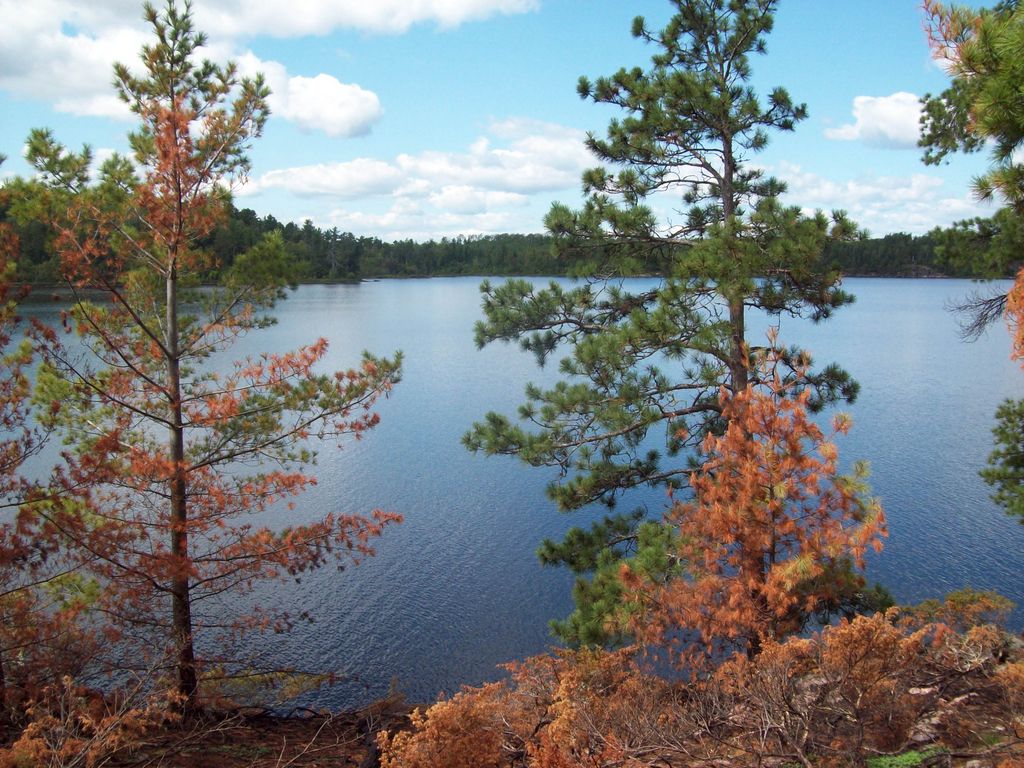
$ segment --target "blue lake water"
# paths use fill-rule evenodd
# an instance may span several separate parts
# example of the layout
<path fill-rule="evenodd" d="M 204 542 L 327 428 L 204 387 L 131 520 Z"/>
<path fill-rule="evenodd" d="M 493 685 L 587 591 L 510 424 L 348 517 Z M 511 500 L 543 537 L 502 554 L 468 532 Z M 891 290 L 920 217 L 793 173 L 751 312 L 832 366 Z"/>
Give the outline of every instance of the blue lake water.
<path fill-rule="evenodd" d="M 376 507 L 403 513 L 406 521 L 379 540 L 377 557 L 341 572 L 329 567 L 305 576 L 300 584 L 278 582 L 255 593 L 260 602 L 282 601 L 294 614 L 305 610 L 317 620 L 286 634 L 252 641 L 264 657 L 318 671 L 333 670 L 349 678 L 306 698 L 303 703 L 334 708 L 357 705 L 386 692 L 391 681 L 418 702 L 498 675 L 497 664 L 542 651 L 553 643 L 546 622 L 571 610 L 569 573 L 540 567 L 533 552 L 543 537 L 557 537 L 603 511 L 559 514 L 544 494 L 552 472 L 526 467 L 513 458 L 471 455 L 459 444 L 462 434 L 489 409 L 514 414 L 527 381 L 552 381 L 556 365 L 540 372 L 530 355 L 503 343 L 476 350 L 471 335 L 480 313 L 477 277 L 302 287 L 276 308 L 277 325 L 247 337 L 234 354 L 288 350 L 322 335 L 332 342 L 326 365 L 332 369 L 353 366 L 363 348 L 383 355 L 400 348 L 405 354 L 404 379 L 379 409 L 382 423 L 361 441 L 323 449 L 316 469 L 319 485 L 298 499 L 295 511 L 275 510 L 270 519 L 300 521 L 332 511 L 364 513 Z M 989 489 L 977 475 L 991 449 L 993 414 L 1001 400 L 1024 393 L 1024 372 L 1008 359 L 1009 335 L 1001 324 L 973 345 L 959 341 L 955 320 L 943 307 L 972 288 L 968 281 L 873 279 L 846 280 L 858 301 L 822 325 L 783 318 L 780 340 L 809 348 L 818 363 L 838 361 L 862 383 L 859 401 L 844 409 L 853 416 L 854 428 L 838 445 L 845 462 L 863 458 L 871 463 L 873 489 L 887 512 L 890 535 L 883 552 L 870 560 L 869 576 L 886 584 L 901 602 L 916 601 L 968 585 L 997 590 L 1024 605 L 1024 526 L 1005 516 L 988 498 Z M 634 499 L 658 510 L 664 496 L 652 490 Z M 762 330 L 754 320 L 749 337 L 758 338 Z"/>

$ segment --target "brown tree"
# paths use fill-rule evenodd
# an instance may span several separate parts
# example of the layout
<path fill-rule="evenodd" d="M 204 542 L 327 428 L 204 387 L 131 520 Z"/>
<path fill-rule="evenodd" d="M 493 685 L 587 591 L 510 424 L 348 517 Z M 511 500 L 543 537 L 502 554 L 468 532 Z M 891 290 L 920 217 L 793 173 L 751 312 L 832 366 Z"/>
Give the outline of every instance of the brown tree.
<path fill-rule="evenodd" d="M 173 652 L 177 692 L 190 708 L 198 705 L 201 664 L 194 641 L 200 632 L 288 626 L 287 615 L 266 610 L 226 618 L 219 596 L 250 589 L 257 580 L 302 572 L 334 559 L 350 561 L 372 552 L 368 542 L 399 516 L 378 511 L 367 517 L 335 513 L 278 531 L 244 521 L 316 482 L 303 468 L 315 457 L 315 439 L 360 436 L 378 421 L 371 407 L 398 379 L 399 361 L 365 356 L 358 368 L 329 374 L 317 370 L 329 346 L 324 338 L 286 354 L 265 354 L 225 366 L 223 354 L 237 338 L 267 323 L 260 311 L 282 296 L 293 275 L 279 238 L 270 237 L 236 259 L 231 269 L 217 271 L 200 244 L 224 215 L 229 191 L 248 172 L 247 147 L 263 131 L 268 91 L 261 79 L 239 81 L 233 69 L 194 59 L 205 38 L 193 29 L 190 8 L 169 0 L 163 11 L 144 6 L 157 40 L 141 52 L 145 75 L 137 76 L 120 64 L 115 69 L 116 90 L 141 121 L 130 139 L 135 158 L 114 157 L 104 165 L 97 183 L 89 181 L 90 152 L 69 153 L 44 130 L 32 133 L 27 156 L 39 173 L 39 182 L 24 185 L 37 210 L 48 209 L 55 218 L 63 274 L 75 299 L 66 324 L 78 334 L 85 356 L 53 347 L 38 375 L 38 397 L 51 404 L 45 423 L 65 430 L 72 445 L 61 480 L 67 489 L 80 489 L 94 513 L 63 521 L 62 534 L 88 555 L 104 590 L 96 607 L 118 627 L 142 636 L 151 647 Z M 87 291 L 99 289 L 104 300 L 90 300 Z"/>
<path fill-rule="evenodd" d="M 643 641 L 672 648 L 689 664 L 706 655 L 718 659 L 739 648 L 754 657 L 764 642 L 801 630 L 812 615 L 855 610 L 866 584 L 855 568 L 862 568 L 866 548 L 880 549 L 886 521 L 878 502 L 865 496 L 864 467 L 858 466 L 851 477 L 839 474 L 837 448 L 808 414 L 808 391 L 796 391 L 777 377 L 765 376 L 772 384 L 767 390 L 750 387 L 734 395 L 724 388 L 719 396 L 726 427 L 722 435 L 707 435 L 700 448 L 699 469 L 690 476 L 693 500 L 676 504 L 667 515 L 678 536 L 677 556 L 690 577 L 659 584 L 627 570 L 624 576 L 641 608 L 633 617 L 634 629 Z M 834 420 L 834 434 L 845 434 L 851 423 L 842 415 Z"/>

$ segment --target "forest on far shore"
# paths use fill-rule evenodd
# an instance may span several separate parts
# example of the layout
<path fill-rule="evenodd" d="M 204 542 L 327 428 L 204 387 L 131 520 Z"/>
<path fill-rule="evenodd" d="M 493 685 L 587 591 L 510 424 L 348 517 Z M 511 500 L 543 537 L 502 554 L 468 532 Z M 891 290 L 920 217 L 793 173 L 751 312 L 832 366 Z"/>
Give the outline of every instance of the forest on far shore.
<path fill-rule="evenodd" d="M 300 282 L 351 281 L 368 278 L 479 275 L 563 275 L 588 274 L 591 264 L 577 256 L 557 255 L 551 234 L 504 234 L 459 236 L 419 242 L 410 239 L 387 242 L 375 237 L 319 228 L 308 218 L 301 226 L 293 222 L 282 223 L 272 215 L 260 217 L 254 210 L 231 207 L 229 216 L 204 243 L 212 253 L 212 263 L 223 269 L 231 266 L 237 256 L 249 250 L 270 233 L 280 233 L 286 253 L 298 264 Z M 1017 248 L 1022 235 L 998 214 L 994 218 L 965 221 L 918 236 L 899 232 L 876 238 L 864 235 L 854 240 L 830 240 L 822 255 L 822 266 L 836 266 L 847 276 L 1011 278 L 1019 265 L 1016 259 L 991 258 L 994 251 Z M 59 265 L 49 242 L 53 234 L 42 221 L 18 227 L 22 251 L 18 263 L 21 280 L 36 286 L 60 282 Z M 641 266 L 638 274 L 662 274 L 662 267 L 654 261 Z M 7 218 L 0 209 L 0 222 Z"/>

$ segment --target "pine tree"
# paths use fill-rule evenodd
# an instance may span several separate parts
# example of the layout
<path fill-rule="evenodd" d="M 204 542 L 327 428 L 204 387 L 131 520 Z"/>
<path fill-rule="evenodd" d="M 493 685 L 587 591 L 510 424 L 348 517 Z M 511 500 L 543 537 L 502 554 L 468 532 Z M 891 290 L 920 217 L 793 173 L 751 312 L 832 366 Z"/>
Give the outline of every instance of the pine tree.
<path fill-rule="evenodd" d="M 869 590 L 861 572 L 868 546 L 880 550 L 886 522 L 879 503 L 865 495 L 866 465 L 858 464 L 851 475 L 839 475 L 837 446 L 810 417 L 806 406 L 810 390 L 792 395 L 778 379 L 757 390 L 751 387 L 735 395 L 724 389 L 720 396 L 727 425 L 723 435 L 707 435 L 699 449 L 700 468 L 690 476 L 693 501 L 675 504 L 666 517 L 678 543 L 674 553 L 685 566 L 685 576 L 662 584 L 627 570 L 623 579 L 631 586 L 626 599 L 642 604 L 632 625 L 641 641 L 669 649 L 691 669 L 709 661 L 720 661 L 738 650 L 753 658 L 766 642 L 803 631 L 812 617 L 827 622 L 830 617 L 890 607 L 885 593 Z M 834 418 L 833 435 L 845 434 L 851 425 L 847 417 Z M 700 643 L 692 643 L 692 633 L 699 633 Z"/>
<path fill-rule="evenodd" d="M 47 424 L 66 430 L 70 447 L 63 479 L 68 489 L 83 486 L 93 514 L 81 516 L 64 535 L 94 556 L 93 567 L 105 589 L 97 607 L 119 627 L 143 635 L 154 648 L 172 655 L 176 687 L 187 709 L 198 706 L 202 658 L 197 654 L 196 636 L 214 631 L 286 626 L 289 617 L 267 610 L 231 618 L 210 601 L 227 592 L 246 592 L 257 580 L 298 573 L 336 558 L 344 562 L 372 552 L 368 541 L 398 516 L 377 511 L 370 517 L 334 514 L 280 531 L 254 525 L 245 518 L 301 491 L 315 480 L 303 470 L 316 454 L 312 440 L 362 434 L 378 421 L 370 406 L 397 381 L 400 360 L 365 357 L 358 368 L 326 375 L 315 370 L 328 348 L 325 338 L 287 354 L 264 354 L 223 366 L 223 356 L 236 339 L 271 322 L 261 312 L 283 296 L 294 275 L 279 234 L 271 234 L 220 272 L 218 285 L 201 287 L 198 278 L 211 273 L 211 255 L 200 247 L 226 213 L 229 190 L 248 170 L 247 148 L 265 126 L 268 91 L 260 78 L 239 80 L 234 69 L 195 59 L 206 38 L 193 28 L 190 7 L 170 0 L 161 12 L 147 4 L 144 12 L 157 40 L 142 51 L 143 75 L 115 66 L 116 91 L 139 119 L 139 129 L 129 136 L 134 158 L 116 156 L 104 163 L 98 182 L 89 181 L 90 151 L 69 152 L 45 130 L 32 133 L 27 156 L 39 173 L 39 181 L 21 186 L 25 215 L 49 210 L 59 231 L 56 246 L 74 301 L 68 320 L 88 355 L 80 356 L 54 348 L 38 375 L 38 400 L 47 404 Z M 89 300 L 91 290 L 102 290 L 104 299 Z"/>
<path fill-rule="evenodd" d="M 975 181 L 975 191 L 980 199 L 1000 198 L 1024 214 L 1024 165 L 1017 154 L 1024 139 L 1024 108 L 1019 97 L 1020 84 L 1024 78 L 1024 10 L 1016 0 L 1004 0 L 991 8 L 976 9 L 957 5 L 948 6 L 936 0 L 926 0 L 924 5 L 927 16 L 929 37 L 935 57 L 946 62 L 952 75 L 950 87 L 937 97 L 927 93 L 923 99 L 922 136 L 919 143 L 925 150 L 925 164 L 940 164 L 950 153 L 989 150 L 991 162 L 989 170 Z"/>
<path fill-rule="evenodd" d="M 989 148 L 991 164 L 988 172 L 975 181 L 975 192 L 981 199 L 1000 199 L 1007 205 L 987 223 L 962 223 L 950 238 L 953 253 L 966 237 L 980 241 L 971 261 L 993 271 L 1017 268 L 1014 283 L 1007 292 L 976 293 L 960 304 L 961 325 L 969 339 L 978 337 L 992 322 L 1004 317 L 1012 333 L 1011 357 L 1024 363 L 1024 268 L 1020 267 L 1020 245 L 1024 222 L 1024 166 L 1019 157 L 1024 141 L 1024 106 L 1019 96 L 1024 73 L 1024 10 L 1016 0 L 1004 0 L 990 9 L 978 9 L 926 0 L 930 38 L 935 56 L 947 62 L 953 79 L 948 89 L 938 96 L 925 95 L 920 145 L 925 149 L 924 163 L 937 164 L 953 151 L 974 152 Z M 1024 400 L 1007 400 L 996 410 L 995 447 L 981 476 L 996 489 L 992 499 L 1024 522 L 1024 474 Z"/>
<path fill-rule="evenodd" d="M 578 82 L 580 97 L 621 109 L 603 139 L 591 134 L 586 144 L 607 167 L 591 169 L 582 176 L 586 200 L 580 211 L 555 203 L 545 221 L 563 256 L 587 256 L 586 281 L 567 287 L 554 283 L 540 290 L 521 280 L 482 286 L 485 320 L 476 326 L 476 343 L 517 342 L 542 364 L 558 354 L 564 380 L 549 390 L 531 385 L 519 414 L 527 428 L 492 412 L 464 438 L 469 449 L 516 456 L 531 465 L 559 467 L 562 478 L 549 489 L 560 510 L 574 510 L 597 500 L 613 506 L 625 490 L 639 486 L 682 487 L 693 469 L 686 458 L 708 435 L 723 429 L 720 386 L 735 394 L 762 384 L 758 366 L 768 349 L 746 337 L 749 312 L 825 319 L 853 298 L 840 289 L 838 272 L 822 268 L 820 256 L 826 241 L 857 235 L 842 213 L 807 215 L 779 201 L 786 187 L 750 162 L 774 131 L 791 131 L 808 113 L 780 87 L 761 100 L 750 85 L 752 55 L 764 53 L 777 2 L 770 0 L 672 0 L 675 12 L 663 31 L 652 32 L 643 18 L 634 20 L 633 34 L 655 48 L 649 69 L 621 69 L 612 76 Z M 613 639 L 630 609 L 617 601 L 621 585 L 616 574 L 623 557 L 666 580 L 675 577 L 677 564 L 664 553 L 669 536 L 654 533 L 645 510 L 616 515 L 586 531 L 575 529 L 563 543 L 545 542 L 540 554 L 544 563 L 567 565 L 581 576 L 597 571 L 594 581 L 577 584 L 577 612 L 555 630 L 572 643 Z M 788 381 L 808 390 L 808 405 L 815 409 L 856 395 L 857 385 L 834 364 L 815 371 L 805 350 L 773 349 Z M 636 290 L 620 276 L 656 273 L 659 279 Z M 676 208 L 686 206 L 681 218 L 658 217 L 655 211 Z"/>

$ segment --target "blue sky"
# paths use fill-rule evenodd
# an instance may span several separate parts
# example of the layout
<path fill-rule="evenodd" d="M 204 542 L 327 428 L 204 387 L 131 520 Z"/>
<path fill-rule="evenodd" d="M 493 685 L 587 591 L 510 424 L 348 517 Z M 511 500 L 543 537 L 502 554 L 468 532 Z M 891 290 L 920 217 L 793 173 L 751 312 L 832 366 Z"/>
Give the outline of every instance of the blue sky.
<path fill-rule="evenodd" d="M 275 91 L 270 123 L 252 151 L 253 171 L 247 185 L 236 190 L 236 204 L 285 221 L 311 218 L 317 225 L 390 239 L 539 231 L 551 201 L 579 203 L 579 172 L 594 163 L 581 143 L 586 131 L 602 132 L 615 110 L 580 100 L 574 91 L 578 77 L 608 75 L 622 66 L 647 65 L 652 50 L 629 35 L 632 17 L 642 15 L 659 28 L 673 10 L 667 0 L 194 0 L 197 26 L 210 34 L 209 58 L 237 60 L 243 72 L 264 71 Z M 925 167 L 915 146 L 918 96 L 943 89 L 947 76 L 929 57 L 918 0 L 781 0 L 766 55 L 753 58 L 754 82 L 761 94 L 779 84 L 808 105 L 810 116 L 793 134 L 777 135 L 756 161 L 790 184 L 787 201 L 806 208 L 844 208 L 875 236 L 900 231 L 918 233 L 992 210 L 971 198 L 970 179 L 985 168 L 985 156 L 963 157 L 941 167 Z M 124 134 L 132 125 L 109 85 L 112 61 L 134 62 L 147 34 L 137 0 L 0 0 L 0 152 L 10 157 L 0 170 L 4 175 L 29 173 L 20 153 L 30 128 L 47 126 L 70 147 L 89 143 L 100 157 L 125 148 Z M 658 201 L 668 215 L 671 201 Z"/>

